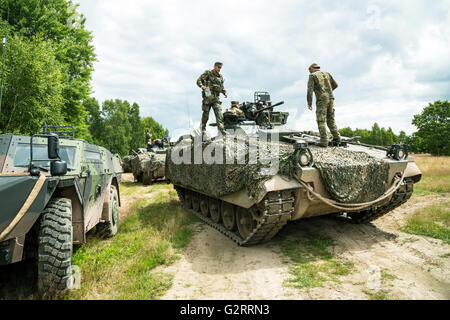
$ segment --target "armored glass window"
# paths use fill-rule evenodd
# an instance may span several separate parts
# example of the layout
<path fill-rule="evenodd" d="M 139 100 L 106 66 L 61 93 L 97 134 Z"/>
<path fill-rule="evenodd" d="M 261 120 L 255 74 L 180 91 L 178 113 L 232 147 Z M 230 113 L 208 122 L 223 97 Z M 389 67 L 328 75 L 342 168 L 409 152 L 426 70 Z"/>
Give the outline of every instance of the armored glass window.
<path fill-rule="evenodd" d="M 85 150 L 84 153 L 84 157 L 87 159 L 92 160 L 96 160 L 101 161 L 101 157 L 100 153 L 96 152 L 89 151 Z"/>
<path fill-rule="evenodd" d="M 30 162 L 30 145 L 27 143 L 21 143 L 16 146 L 13 167 L 28 167 Z M 60 146 L 59 154 L 62 160 L 67 162 L 67 168 L 74 168 L 75 162 L 75 147 L 64 146 Z M 46 159 L 48 155 L 47 145 L 33 145 L 33 158 L 38 159 Z M 50 161 L 44 160 L 46 161 L 34 161 L 35 165 L 43 167 L 50 167 Z"/>

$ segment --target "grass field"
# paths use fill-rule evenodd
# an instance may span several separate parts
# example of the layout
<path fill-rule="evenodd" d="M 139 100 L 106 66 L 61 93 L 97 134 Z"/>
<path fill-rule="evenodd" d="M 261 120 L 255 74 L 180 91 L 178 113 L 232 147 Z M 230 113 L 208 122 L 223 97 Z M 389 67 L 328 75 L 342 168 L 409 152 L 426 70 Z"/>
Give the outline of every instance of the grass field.
<path fill-rule="evenodd" d="M 415 185 L 415 194 L 419 195 L 426 194 L 446 193 L 450 193 L 450 157 L 436 157 L 428 155 L 413 155 L 415 161 L 418 166 L 422 172 L 423 175 L 421 181 Z"/>
<path fill-rule="evenodd" d="M 450 157 L 436 157 L 428 155 L 414 155 L 414 160 L 421 170 L 423 175 L 421 181 L 415 185 L 414 197 L 420 201 L 420 197 L 430 195 L 443 195 L 448 197 L 448 201 L 438 204 L 434 204 L 418 210 L 411 216 L 407 219 L 406 224 L 400 230 L 407 233 L 432 237 L 443 241 L 450 244 Z"/>
<path fill-rule="evenodd" d="M 302 239 L 281 239 L 281 249 L 282 253 L 289 257 L 294 264 L 288 269 L 292 277 L 284 282 L 286 286 L 308 289 L 316 287 L 322 287 L 327 281 L 339 282 L 339 276 L 346 276 L 354 271 L 354 266 L 352 262 L 343 260 L 336 257 L 329 251 L 329 247 L 334 246 L 334 241 L 328 236 L 321 234 L 308 234 Z"/>
<path fill-rule="evenodd" d="M 142 199 L 136 200 L 132 205 L 132 214 L 119 224 L 119 231 L 115 237 L 105 240 L 92 236 L 85 245 L 81 246 L 74 254 L 72 263 L 80 268 L 82 277 L 80 290 L 74 290 L 62 297 L 66 299 L 156 299 L 171 287 L 171 276 L 163 273 L 154 271 L 158 266 L 171 264 L 177 259 L 179 250 L 185 246 L 189 241 L 193 231 L 191 223 L 195 220 L 178 205 L 176 192 L 171 185 L 161 184 L 156 184 L 149 189 Z M 120 186 L 122 194 L 131 194 L 138 185 L 138 184 L 124 182 Z M 162 190 L 152 195 L 157 190 Z"/>
<path fill-rule="evenodd" d="M 438 239 L 450 244 L 450 201 L 441 203 L 423 208 L 424 209 L 417 210 L 412 216 L 408 218 L 406 226 L 402 227 L 400 230 L 407 233 L 427 236 Z"/>

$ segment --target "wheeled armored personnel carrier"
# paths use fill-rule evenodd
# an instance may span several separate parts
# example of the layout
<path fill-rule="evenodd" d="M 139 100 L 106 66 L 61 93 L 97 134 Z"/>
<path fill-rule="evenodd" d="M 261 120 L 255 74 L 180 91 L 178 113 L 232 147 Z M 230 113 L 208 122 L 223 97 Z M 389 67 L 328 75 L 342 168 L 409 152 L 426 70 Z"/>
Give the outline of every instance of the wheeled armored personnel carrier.
<path fill-rule="evenodd" d="M 122 171 L 118 155 L 114 155 L 104 148 L 90 144 L 83 140 L 74 138 L 74 130 L 64 131 L 68 127 L 48 127 L 44 125 L 42 133 L 31 136 L 21 136 L 9 134 L 0 134 L 0 265 L 12 264 L 25 259 L 33 258 L 37 260 L 38 288 L 41 293 L 60 291 L 69 287 L 72 280 L 71 266 L 73 246 L 85 243 L 87 232 L 95 227 L 98 234 L 103 237 L 111 237 L 116 234 L 118 227 L 120 199 L 119 194 L 119 183 Z"/>
<path fill-rule="evenodd" d="M 320 138 L 309 133 L 285 128 L 289 113 L 273 110 L 283 102 L 272 104 L 268 92 L 256 92 L 254 101 L 244 103 L 241 108 L 245 116 L 224 113 L 224 122 L 228 134 L 224 137 L 217 137 L 205 142 L 198 136 L 189 135 L 181 137 L 175 145 L 167 151 L 166 177 L 173 183 L 181 201 L 187 210 L 240 245 L 250 245 L 270 240 L 288 221 L 323 215 L 336 215 L 349 222 L 362 223 L 371 221 L 389 212 L 407 201 L 412 195 L 413 185 L 421 179 L 421 173 L 403 145 L 394 145 L 387 148 L 360 144 L 357 140 L 343 137 L 340 142 L 331 142 L 328 148 L 319 147 Z"/>
<path fill-rule="evenodd" d="M 162 139 L 153 140 L 153 143 L 148 145 L 147 149 L 141 148 L 131 156 L 130 162 L 131 166 L 131 170 L 136 181 L 147 185 L 151 184 L 159 179 L 163 179 L 165 175 L 165 163 L 167 147 L 169 146 L 168 140 L 165 135 Z"/>

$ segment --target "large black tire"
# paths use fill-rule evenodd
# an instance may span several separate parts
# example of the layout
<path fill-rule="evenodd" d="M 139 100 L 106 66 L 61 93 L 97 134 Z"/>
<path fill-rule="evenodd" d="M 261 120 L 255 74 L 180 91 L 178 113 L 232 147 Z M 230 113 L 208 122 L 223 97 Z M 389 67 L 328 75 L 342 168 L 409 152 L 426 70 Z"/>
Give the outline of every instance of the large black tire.
<path fill-rule="evenodd" d="M 39 235 L 38 262 L 38 290 L 40 294 L 52 294 L 67 289 L 68 280 L 71 276 L 71 267 L 73 247 L 72 210 L 71 200 L 64 198 L 54 198 L 49 201 L 41 216 Z"/>
<path fill-rule="evenodd" d="M 97 224 L 96 229 L 98 235 L 103 238 L 110 238 L 114 236 L 118 230 L 119 216 L 119 201 L 117 189 L 114 185 L 111 185 L 110 190 L 110 211 L 109 215 L 111 220 L 107 222 L 102 222 Z"/>

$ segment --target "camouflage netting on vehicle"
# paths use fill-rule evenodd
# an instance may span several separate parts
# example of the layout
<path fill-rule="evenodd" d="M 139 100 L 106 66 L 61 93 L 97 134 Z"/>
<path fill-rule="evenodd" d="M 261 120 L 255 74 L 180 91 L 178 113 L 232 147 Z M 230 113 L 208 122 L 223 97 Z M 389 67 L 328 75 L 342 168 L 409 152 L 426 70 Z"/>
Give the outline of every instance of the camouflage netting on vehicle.
<path fill-rule="evenodd" d="M 165 166 L 165 164 L 166 154 L 162 154 L 148 153 L 149 154 L 149 158 L 142 161 L 142 165 L 143 171 L 154 171 L 159 169 L 160 168 Z"/>
<path fill-rule="evenodd" d="M 144 152 L 139 154 L 135 155 L 131 158 L 131 164 L 133 175 L 136 177 L 141 174 L 145 171 L 154 171 L 160 168 L 165 166 L 165 162 L 166 154 L 158 154 L 151 152 Z"/>
<path fill-rule="evenodd" d="M 366 153 L 352 151 L 342 148 L 330 148 L 310 147 L 314 160 L 314 166 L 320 171 L 322 179 L 331 198 L 342 203 L 360 203 L 374 200 L 381 196 L 385 191 L 388 180 L 389 166 L 386 162 L 374 158 Z"/>
<path fill-rule="evenodd" d="M 131 172 L 131 156 L 125 156 L 122 160 L 122 167 L 124 172 L 126 173 Z"/>
<path fill-rule="evenodd" d="M 166 177 L 173 182 L 213 196 L 218 197 L 238 191 L 246 189 L 249 196 L 253 198 L 257 197 L 265 182 L 276 174 L 279 160 L 280 171 L 284 172 L 291 168 L 290 163 L 292 155 L 292 147 L 288 145 L 281 146 L 275 143 L 262 142 L 257 149 L 249 149 L 257 143 L 255 138 L 245 139 L 237 138 L 234 143 L 225 142 L 221 139 L 191 145 L 191 140 L 185 139 L 168 151 L 166 165 Z M 212 163 L 195 161 L 194 151 L 196 147 L 205 154 L 215 155 L 212 150 L 222 150 L 222 158 L 217 157 L 217 163 Z M 174 163 L 173 159 L 181 154 L 190 154 L 184 163 L 178 164 Z M 225 146 L 234 145 L 234 152 Z M 227 156 L 234 161 L 227 160 Z M 288 146 L 289 152 L 285 151 Z M 192 164 L 186 163 L 190 160 Z"/>
<path fill-rule="evenodd" d="M 265 182 L 278 173 L 287 179 L 301 178 L 301 168 L 295 164 L 294 149 L 292 145 L 284 142 L 260 142 L 256 156 L 257 161 L 249 161 L 249 145 L 254 145 L 256 138 L 245 139 L 237 139 L 234 144 L 235 152 L 223 147 L 224 141 L 220 139 L 197 144 L 198 150 L 203 150 L 203 154 L 211 154 L 211 149 L 223 150 L 223 161 L 209 164 L 198 160 L 196 165 L 194 157 L 195 145 L 188 139 L 183 140 L 168 151 L 166 165 L 166 176 L 174 183 L 217 197 L 245 189 L 251 198 L 257 198 Z M 363 152 L 355 152 L 342 148 L 322 148 L 311 146 L 310 149 L 313 155 L 314 165 L 319 171 L 331 198 L 337 201 L 347 203 L 362 202 L 374 200 L 384 193 L 388 176 L 388 164 L 374 158 Z M 180 157 L 184 154 L 185 163 L 175 164 L 172 155 Z M 226 161 L 227 154 L 234 161 Z M 245 161 L 236 162 L 243 157 Z"/>
<path fill-rule="evenodd" d="M 149 160 L 150 156 L 147 152 L 143 152 L 145 153 L 141 153 L 133 155 L 131 159 L 131 167 L 133 175 L 135 178 L 143 172 L 143 161 L 145 160 Z"/>

